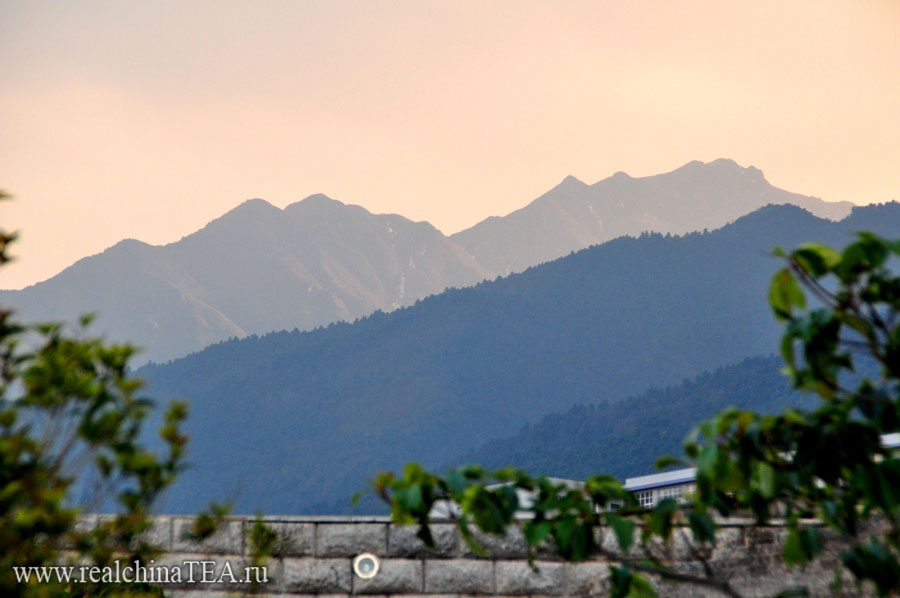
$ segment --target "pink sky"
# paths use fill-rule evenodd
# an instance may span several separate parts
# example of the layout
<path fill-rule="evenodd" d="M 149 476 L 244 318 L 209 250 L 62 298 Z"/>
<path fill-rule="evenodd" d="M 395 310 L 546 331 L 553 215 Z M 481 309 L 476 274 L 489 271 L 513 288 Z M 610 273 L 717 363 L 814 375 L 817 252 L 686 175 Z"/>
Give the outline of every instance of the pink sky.
<path fill-rule="evenodd" d="M 283 206 L 317 192 L 379 212 L 396 212 L 452 233 L 485 218 L 519 208 L 570 173 L 590 183 L 623 169 L 635 177 L 671 170 L 691 160 L 724 157 L 761 168 L 774 185 L 799 193 L 859 203 L 900 199 L 900 3 L 894 0 L 709 2 L 650 0 L 608 2 L 518 1 L 300 2 L 172 1 L 132 2 L 0 2 L 0 186 L 17 197 L 0 208 L 3 227 L 22 230 L 17 263 L 0 273 L 0 288 L 15 288 L 47 278 L 73 262 L 130 236 L 152 243 L 171 243 L 252 196 Z"/>

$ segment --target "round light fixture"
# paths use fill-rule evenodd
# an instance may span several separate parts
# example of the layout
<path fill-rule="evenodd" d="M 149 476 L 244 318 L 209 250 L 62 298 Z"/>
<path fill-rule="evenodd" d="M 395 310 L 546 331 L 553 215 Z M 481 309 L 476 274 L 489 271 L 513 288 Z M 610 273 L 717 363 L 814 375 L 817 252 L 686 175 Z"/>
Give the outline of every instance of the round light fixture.
<path fill-rule="evenodd" d="M 373 577 L 378 573 L 380 565 L 379 559 L 374 555 L 370 553 L 362 553 L 355 557 L 353 561 L 353 569 L 355 574 L 362 579 L 369 579 Z"/>

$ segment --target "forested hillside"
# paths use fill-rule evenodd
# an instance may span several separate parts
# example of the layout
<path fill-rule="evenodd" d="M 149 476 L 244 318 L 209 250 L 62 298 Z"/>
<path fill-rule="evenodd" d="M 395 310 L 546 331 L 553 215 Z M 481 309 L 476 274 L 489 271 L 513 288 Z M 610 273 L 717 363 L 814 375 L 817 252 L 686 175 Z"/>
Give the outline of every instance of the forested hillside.
<path fill-rule="evenodd" d="M 851 230 L 870 227 L 888 236 L 900 236 L 900 203 L 857 209 L 840 224 L 821 219 L 793 206 L 768 206 L 717 231 L 677 237 L 654 234 L 616 240 L 506 278 L 428 298 L 408 308 L 310 332 L 284 332 L 221 343 L 172 363 L 142 369 L 152 395 L 189 397 L 195 405 L 189 427 L 194 468 L 171 496 L 171 510 L 188 510 L 234 489 L 239 511 L 300 512 L 350 496 L 370 473 L 415 459 L 433 468 L 471 451 L 489 439 L 515 434 L 524 424 L 581 403 L 623 399 L 654 387 L 665 387 L 707 370 L 775 350 L 778 330 L 766 301 L 769 280 L 779 264 L 770 252 L 777 245 L 792 247 L 809 240 L 842 246 Z"/>
<path fill-rule="evenodd" d="M 654 460 L 661 455 L 682 456 L 682 440 L 697 423 L 730 406 L 766 413 L 777 413 L 789 407 L 810 407 L 816 399 L 792 391 L 788 380 L 780 371 L 784 363 L 777 357 L 756 357 L 706 373 L 671 387 L 651 389 L 640 395 L 623 400 L 575 406 L 565 412 L 548 415 L 533 424 L 526 425 L 515 436 L 493 440 L 449 464 L 476 463 L 491 468 L 513 466 L 557 477 L 581 479 L 593 474 L 608 473 L 621 478 L 654 473 Z"/>

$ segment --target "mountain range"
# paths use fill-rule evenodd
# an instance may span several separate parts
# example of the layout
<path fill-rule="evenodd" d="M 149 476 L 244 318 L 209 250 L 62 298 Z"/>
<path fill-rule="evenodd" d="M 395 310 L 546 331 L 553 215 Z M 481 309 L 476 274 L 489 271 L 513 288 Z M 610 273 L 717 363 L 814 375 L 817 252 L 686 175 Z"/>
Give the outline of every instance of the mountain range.
<path fill-rule="evenodd" d="M 134 240 L 123 241 L 100 254 L 83 259 L 49 280 L 19 291 L 0 291 L 0 304 L 16 307 L 25 320 L 60 319 L 74 322 L 81 313 L 98 312 L 95 330 L 115 340 L 132 342 L 144 348 L 142 359 L 160 361 L 183 355 L 220 340 L 279 329 L 308 329 L 335 321 L 353 319 L 380 309 L 396 308 L 448 287 L 470 285 L 490 275 L 466 252 L 428 223 L 411 221 L 396 215 L 374 215 L 359 206 L 348 206 L 319 194 L 280 209 L 260 199 L 248 200 L 200 230 L 170 245 L 153 246 Z"/>
<path fill-rule="evenodd" d="M 283 329 L 307 330 L 334 322 L 362 317 L 378 310 L 393 310 L 450 287 L 468 286 L 484 279 L 514 272 L 620 236 L 648 231 L 679 233 L 715 228 L 764 205 L 790 203 L 835 220 L 849 213 L 850 203 L 830 203 L 774 188 L 755 167 L 743 168 L 728 159 L 708 163 L 692 162 L 672 172 L 638 179 L 619 173 L 590 186 L 570 177 L 522 209 L 501 218 L 493 217 L 448 238 L 426 222 L 414 222 L 397 215 L 376 215 L 318 194 L 280 209 L 262 200 L 250 200 L 179 241 L 161 247 L 127 239 L 95 256 L 84 258 L 50 279 L 18 291 L 0 291 L 0 304 L 17 309 L 24 320 L 76 320 L 81 313 L 97 312 L 94 330 L 116 341 L 128 341 L 143 348 L 139 360 L 163 361 L 190 353 L 220 340 Z"/>
<path fill-rule="evenodd" d="M 767 204 L 789 204 L 801 207 L 820 217 L 838 221 L 849 214 L 853 204 L 846 202 L 829 203 L 819 199 L 785 191 L 771 185 L 760 170 L 752 166 L 744 168 L 729 159 L 719 159 L 709 163 L 691 162 L 671 172 L 647 177 L 634 178 L 621 171 L 590 186 L 570 175 L 558 185 L 523 208 L 503 217 L 489 218 L 468 229 L 455 234 L 450 237 L 471 253 L 484 268 L 499 274 L 521 271 L 530 266 L 563 256 L 570 252 L 626 235 L 634 236 L 646 231 L 679 234 L 717 228 Z"/>
<path fill-rule="evenodd" d="M 900 203 L 856 208 L 839 223 L 821 219 L 795 206 L 767 206 L 715 231 L 682 235 L 644 234 L 637 238 L 623 237 L 507 277 L 463 289 L 452 289 L 390 313 L 377 312 L 354 323 L 340 323 L 309 332 L 282 332 L 222 342 L 183 359 L 140 369 L 154 397 L 191 397 L 195 415 L 188 423 L 194 467 L 173 490 L 166 510 L 191 512 L 213 497 L 234 496 L 238 510 L 289 513 L 329 510 L 361 487 L 366 476 L 413 459 L 433 468 L 464 457 L 490 439 L 513 435 L 528 423 L 579 404 L 621 400 L 756 355 L 774 351 L 780 331 L 766 303 L 769 280 L 780 264 L 771 254 L 774 246 L 793 247 L 808 241 L 843 246 L 855 230 L 871 230 L 890 237 L 900 236 Z"/>

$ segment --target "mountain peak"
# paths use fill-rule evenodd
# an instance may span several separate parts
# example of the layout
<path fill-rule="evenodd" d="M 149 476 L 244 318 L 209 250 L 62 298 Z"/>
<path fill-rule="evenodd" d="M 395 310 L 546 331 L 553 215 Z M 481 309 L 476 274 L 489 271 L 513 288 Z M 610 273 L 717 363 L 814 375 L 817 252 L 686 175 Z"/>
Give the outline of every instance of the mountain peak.
<path fill-rule="evenodd" d="M 308 196 L 301 200 L 286 206 L 285 211 L 306 210 L 312 209 L 315 210 L 341 209 L 349 205 L 342 202 L 331 198 L 323 193 L 316 193 Z"/>
<path fill-rule="evenodd" d="M 612 175 L 595 183 L 590 187 L 600 188 L 611 183 L 622 185 L 628 184 L 628 182 L 635 179 L 623 171 L 617 171 Z"/>
<path fill-rule="evenodd" d="M 694 172 L 703 170 L 708 171 L 717 171 L 724 172 L 745 170 L 738 163 L 731 159 L 727 158 L 719 158 L 709 162 L 705 162 L 698 160 L 693 160 L 676 169 L 672 172 Z"/>
<path fill-rule="evenodd" d="M 152 247 L 151 245 L 145 242 L 132 238 L 125 238 L 113 245 L 111 248 L 117 248 L 130 249 L 137 248 Z"/>
<path fill-rule="evenodd" d="M 680 173 L 683 174 L 698 174 L 702 172 L 709 173 L 714 173 L 720 176 L 744 176 L 756 181 L 767 182 L 762 171 L 754 166 L 743 167 L 734 160 L 727 158 L 719 158 L 706 163 L 696 160 L 689 162 L 668 174 Z"/>
<path fill-rule="evenodd" d="M 234 208 L 222 215 L 218 220 L 233 216 L 239 216 L 243 218 L 258 216 L 275 211 L 280 212 L 279 208 L 260 198 L 252 198 L 244 201 Z"/>
<path fill-rule="evenodd" d="M 326 195 L 322 193 L 316 193 L 308 196 L 298 203 L 321 204 L 342 204 L 342 202 L 333 199 Z"/>
<path fill-rule="evenodd" d="M 738 163 L 731 159 L 727 158 L 719 158 L 712 161 L 707 164 L 709 166 L 716 167 L 724 169 L 743 169 Z M 704 164 L 701 161 L 700 164 Z"/>
<path fill-rule="evenodd" d="M 556 185 L 555 189 L 582 188 L 589 186 L 579 179 L 572 175 L 568 175 L 557 185 Z"/>
<path fill-rule="evenodd" d="M 240 204 L 235 209 L 245 208 L 246 209 L 254 209 L 256 210 L 276 208 L 277 207 L 263 199 L 259 198 L 252 198 L 244 201 Z"/>

